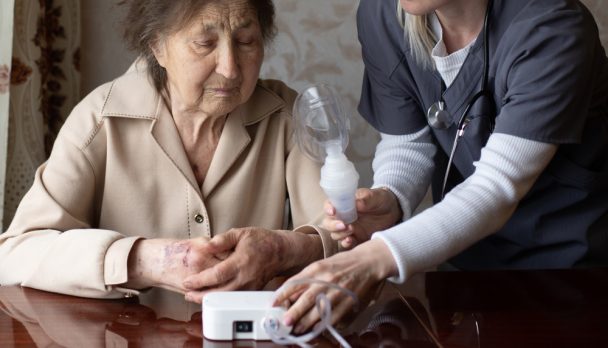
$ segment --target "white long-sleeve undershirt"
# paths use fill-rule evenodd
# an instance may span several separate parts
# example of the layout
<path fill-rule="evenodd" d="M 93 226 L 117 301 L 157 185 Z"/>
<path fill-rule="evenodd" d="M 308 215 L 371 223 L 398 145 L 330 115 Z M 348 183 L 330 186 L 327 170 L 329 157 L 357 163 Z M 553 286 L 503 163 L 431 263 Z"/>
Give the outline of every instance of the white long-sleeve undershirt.
<path fill-rule="evenodd" d="M 510 135 L 496 133 L 491 135 L 486 146 L 482 149 L 480 161 L 475 162 L 475 171 L 469 178 L 450 191 L 441 202 L 406 221 L 389 229 L 375 233 L 371 238 L 380 238 L 387 244 L 399 269 L 399 276 L 389 279 L 395 282 L 403 282 L 413 273 L 429 269 L 445 261 L 485 237 L 495 232 L 503 226 L 512 214 L 521 198 L 528 192 L 539 175 L 546 167 L 557 150 L 557 145 L 538 142 Z M 387 186 L 396 194 L 402 206 L 410 210 L 417 201 L 401 202 L 402 197 L 418 197 L 420 192 L 425 192 L 427 185 L 414 187 L 428 181 L 432 172 L 426 166 L 418 172 L 410 170 L 418 163 L 427 163 L 421 159 L 416 162 L 408 162 L 412 158 L 425 157 L 431 155 L 430 151 L 420 151 L 424 147 L 417 144 L 410 146 L 403 140 L 411 138 L 411 134 L 402 136 L 383 137 L 378 147 L 374 166 L 382 171 L 392 167 L 392 172 L 401 174 L 401 180 L 397 180 L 397 175 L 389 175 L 379 172 L 374 175 L 374 186 Z M 412 178 L 422 174 L 427 178 Z M 392 178 L 383 183 L 382 178 Z"/>

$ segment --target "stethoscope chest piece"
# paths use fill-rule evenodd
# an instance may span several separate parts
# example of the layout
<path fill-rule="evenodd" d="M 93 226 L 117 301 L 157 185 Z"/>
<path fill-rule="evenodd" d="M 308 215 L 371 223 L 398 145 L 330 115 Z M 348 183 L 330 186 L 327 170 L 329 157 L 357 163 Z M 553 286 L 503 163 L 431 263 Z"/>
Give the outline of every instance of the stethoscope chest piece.
<path fill-rule="evenodd" d="M 447 129 L 450 124 L 450 115 L 445 109 L 445 103 L 442 101 L 437 101 L 431 105 L 427 111 L 427 120 L 429 125 L 434 128 L 439 129 Z"/>

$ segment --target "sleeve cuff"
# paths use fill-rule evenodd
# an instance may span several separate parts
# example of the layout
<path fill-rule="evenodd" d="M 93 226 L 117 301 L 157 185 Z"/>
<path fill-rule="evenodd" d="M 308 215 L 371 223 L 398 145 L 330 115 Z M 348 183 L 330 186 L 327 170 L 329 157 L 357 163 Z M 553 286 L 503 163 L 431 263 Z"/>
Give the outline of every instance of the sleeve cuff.
<path fill-rule="evenodd" d="M 326 231 L 318 226 L 308 224 L 297 227 L 294 231 L 309 234 L 317 233 L 321 238 L 322 244 L 323 246 L 324 258 L 327 258 L 339 252 L 340 250 L 339 243 L 331 238 L 330 232 Z"/>
<path fill-rule="evenodd" d="M 384 234 L 380 233 L 374 233 L 371 238 L 372 239 L 380 238 L 388 247 L 395 261 L 398 266 L 398 270 L 399 274 L 396 276 L 388 278 L 389 281 L 399 284 L 403 284 L 407 278 L 408 274 L 405 265 L 405 260 L 403 259 L 392 241 L 385 236 Z"/>
<path fill-rule="evenodd" d="M 134 244 L 140 237 L 125 237 L 113 242 L 107 250 L 104 261 L 104 276 L 105 284 L 109 286 L 126 283 L 128 280 L 128 270 L 127 266 L 129 254 Z"/>

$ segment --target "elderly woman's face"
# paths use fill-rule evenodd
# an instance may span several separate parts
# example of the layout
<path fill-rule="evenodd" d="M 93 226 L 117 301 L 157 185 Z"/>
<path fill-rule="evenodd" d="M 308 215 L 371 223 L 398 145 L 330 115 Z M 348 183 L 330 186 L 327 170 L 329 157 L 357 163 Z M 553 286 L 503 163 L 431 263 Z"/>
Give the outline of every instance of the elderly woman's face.
<path fill-rule="evenodd" d="M 159 64 L 166 69 L 171 98 L 179 98 L 179 103 L 190 111 L 201 111 L 210 116 L 221 116 L 230 112 L 250 98 L 257 81 L 264 54 L 263 40 L 256 12 L 247 0 L 234 0 L 232 1 L 213 1 L 206 5 L 201 12 L 189 25 L 175 33 L 164 38 L 154 51 Z"/>

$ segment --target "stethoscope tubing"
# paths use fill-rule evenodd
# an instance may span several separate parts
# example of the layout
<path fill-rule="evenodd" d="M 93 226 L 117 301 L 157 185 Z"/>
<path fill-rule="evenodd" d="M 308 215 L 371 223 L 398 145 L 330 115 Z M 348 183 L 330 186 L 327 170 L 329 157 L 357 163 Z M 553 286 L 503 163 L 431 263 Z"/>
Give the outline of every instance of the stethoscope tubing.
<path fill-rule="evenodd" d="M 451 169 L 459 140 L 464 134 L 466 127 L 470 121 L 470 120 L 467 116 L 471 108 L 478 99 L 484 96 L 490 96 L 487 88 L 489 71 L 489 47 L 488 43 L 489 25 L 489 13 L 491 12 L 492 4 L 492 0 L 488 0 L 488 4 L 485 12 L 483 28 L 483 42 L 484 58 L 481 90 L 470 98 L 463 112 L 460 117 L 457 125 L 457 129 L 450 153 L 442 185 L 441 196 L 440 196 L 442 200 L 444 197 L 448 179 Z M 432 125 L 430 121 L 428 122 L 431 127 L 437 128 Z"/>

